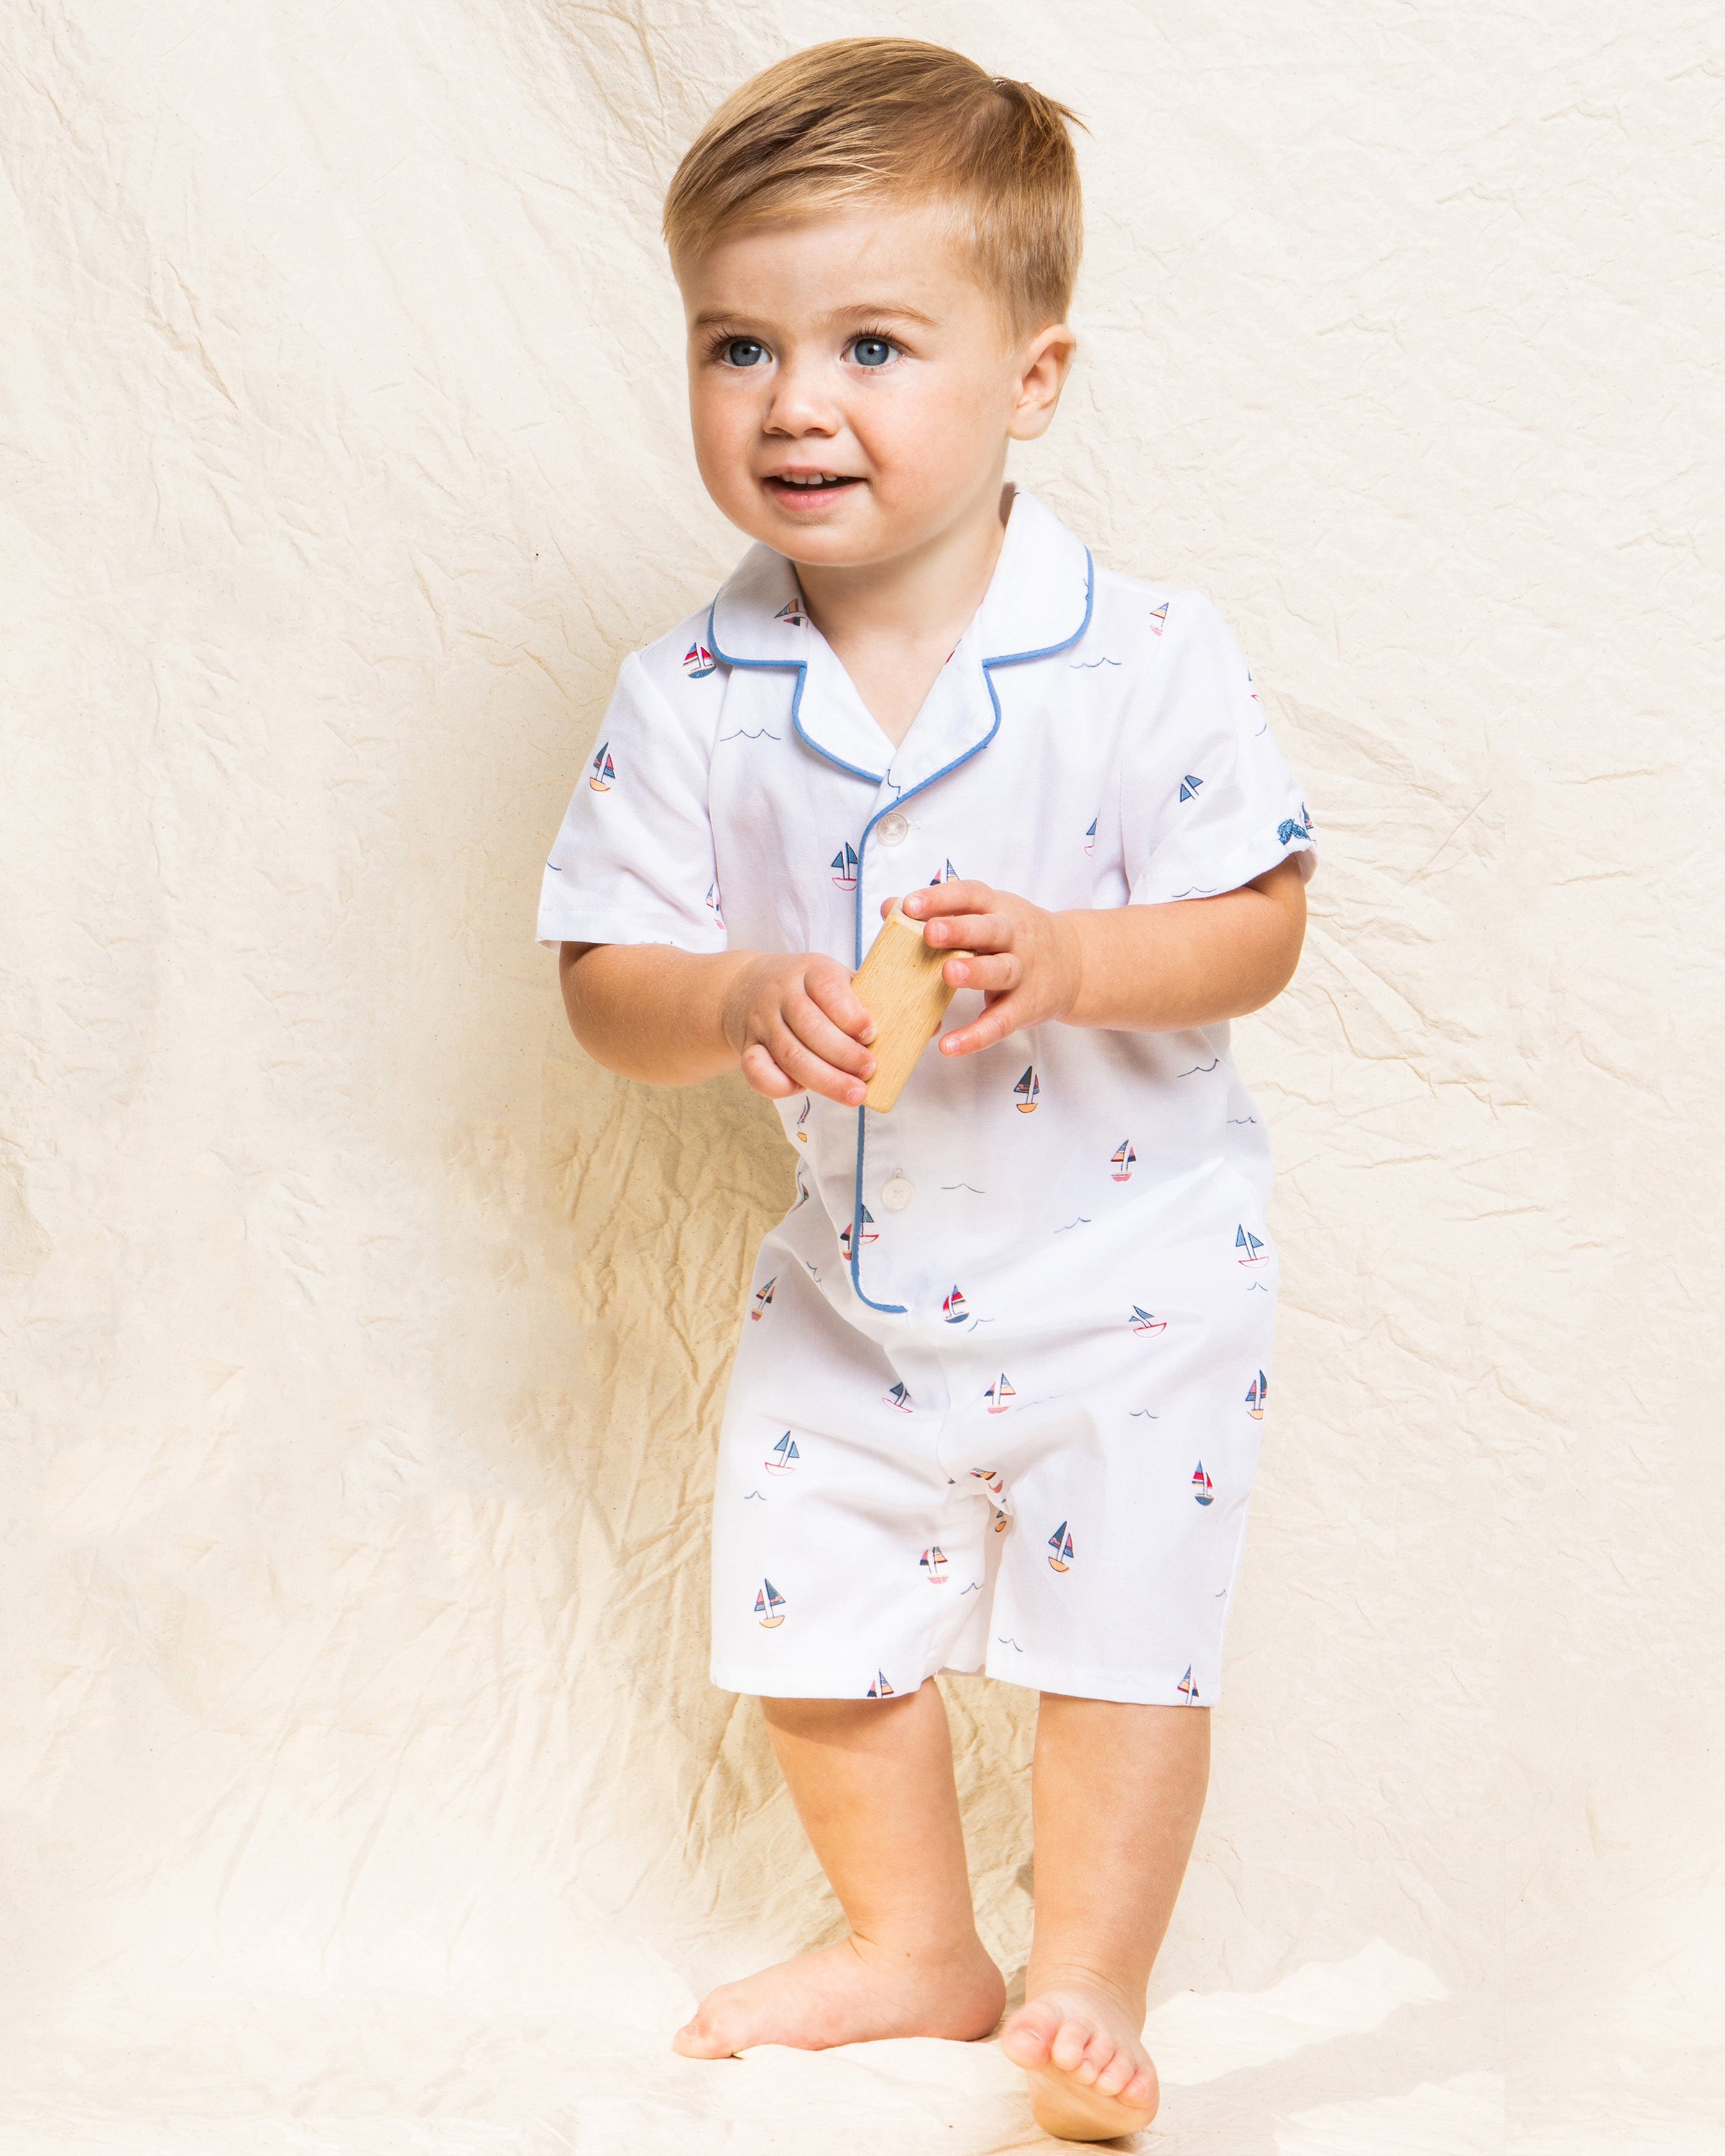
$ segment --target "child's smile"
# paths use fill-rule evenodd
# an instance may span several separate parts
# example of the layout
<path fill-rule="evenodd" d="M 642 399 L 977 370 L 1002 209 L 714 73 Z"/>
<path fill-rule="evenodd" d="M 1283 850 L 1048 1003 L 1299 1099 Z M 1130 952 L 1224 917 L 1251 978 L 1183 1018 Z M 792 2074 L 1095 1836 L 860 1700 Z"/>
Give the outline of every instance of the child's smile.
<path fill-rule="evenodd" d="M 761 485 L 781 508 L 800 516 L 835 501 L 845 490 L 865 484 L 860 475 L 826 471 L 808 472 L 796 467 L 789 467 L 764 477 Z"/>

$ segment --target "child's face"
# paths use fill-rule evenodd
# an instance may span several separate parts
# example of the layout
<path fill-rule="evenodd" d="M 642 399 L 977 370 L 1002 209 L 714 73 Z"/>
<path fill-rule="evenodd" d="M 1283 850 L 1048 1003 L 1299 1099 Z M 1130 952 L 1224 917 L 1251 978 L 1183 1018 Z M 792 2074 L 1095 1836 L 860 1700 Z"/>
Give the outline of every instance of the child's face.
<path fill-rule="evenodd" d="M 795 561 L 831 567 L 865 567 L 919 548 L 971 517 L 997 510 L 1008 440 L 1040 435 L 1050 420 L 1070 360 L 1074 340 L 1063 325 L 1015 337 L 997 300 L 977 282 L 937 207 L 882 205 L 743 228 L 680 268 L 690 333 L 691 406 L 698 467 L 714 501 L 743 531 Z"/>

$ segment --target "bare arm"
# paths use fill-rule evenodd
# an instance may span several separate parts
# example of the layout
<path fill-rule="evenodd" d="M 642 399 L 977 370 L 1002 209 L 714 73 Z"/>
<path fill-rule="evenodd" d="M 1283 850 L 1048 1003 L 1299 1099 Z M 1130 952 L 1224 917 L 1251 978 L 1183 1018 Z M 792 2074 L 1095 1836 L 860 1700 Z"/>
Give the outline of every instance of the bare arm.
<path fill-rule="evenodd" d="M 1048 1021 L 1129 1030 L 1173 1031 L 1257 1010 L 1285 988 L 1296 965 L 1305 928 L 1304 884 L 1291 858 L 1240 890 L 1210 899 L 1055 914 L 973 881 L 956 880 L 913 892 L 904 901 L 906 915 L 924 921 L 927 939 L 974 954 L 947 962 L 949 983 L 984 991 L 988 1004 L 978 1019 L 943 1036 L 943 1054 L 970 1054 L 1020 1028 Z M 624 1075 L 669 1086 L 693 1084 L 739 1066 L 754 1090 L 777 1099 L 808 1089 L 855 1107 L 874 1068 L 872 1020 L 851 990 L 850 970 L 823 954 L 685 953 L 665 945 L 562 945 L 560 978 L 574 1035 L 598 1061 Z"/>
<path fill-rule="evenodd" d="M 978 883 L 955 880 L 914 893 L 905 900 L 905 913 L 924 921 L 926 940 L 976 954 L 948 962 L 945 975 L 951 985 L 983 989 L 990 1000 L 979 1019 L 942 1037 L 942 1053 L 963 1055 L 991 1045 L 1014 1030 L 1051 1019 L 1078 1025 L 1147 1031 L 1175 1031 L 1244 1015 L 1271 1001 L 1291 979 L 1302 946 L 1306 918 L 1304 881 L 1292 856 L 1244 886 L 1216 896 L 1153 905 L 1052 913 Z"/>
<path fill-rule="evenodd" d="M 777 1099 L 810 1088 L 850 1106 L 859 1105 L 875 1060 L 863 1044 L 873 1036 L 873 1024 L 850 988 L 850 970 L 822 954 L 686 953 L 665 945 L 596 945 L 564 942 L 559 965 L 565 1005 L 574 1035 L 595 1059 L 621 1075 L 668 1086 L 694 1084 L 739 1066 L 754 1089 Z"/>

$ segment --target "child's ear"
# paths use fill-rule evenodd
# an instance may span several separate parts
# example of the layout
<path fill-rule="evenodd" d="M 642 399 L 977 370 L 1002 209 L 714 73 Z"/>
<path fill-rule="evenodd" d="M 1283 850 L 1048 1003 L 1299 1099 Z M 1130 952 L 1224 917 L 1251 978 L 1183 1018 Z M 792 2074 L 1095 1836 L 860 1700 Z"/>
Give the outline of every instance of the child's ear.
<path fill-rule="evenodd" d="M 1023 352 L 1019 390 L 1008 432 L 1011 439 L 1027 441 L 1040 436 L 1050 424 L 1076 355 L 1076 336 L 1068 324 L 1057 323 L 1042 330 Z"/>

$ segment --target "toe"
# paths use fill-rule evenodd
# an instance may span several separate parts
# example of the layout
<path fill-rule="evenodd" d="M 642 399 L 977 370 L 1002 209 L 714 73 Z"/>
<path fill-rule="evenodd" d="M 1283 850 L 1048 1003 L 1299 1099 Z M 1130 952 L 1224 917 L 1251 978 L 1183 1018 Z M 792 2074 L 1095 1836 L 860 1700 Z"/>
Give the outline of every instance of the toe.
<path fill-rule="evenodd" d="M 1050 2061 L 1051 2046 L 1059 2023 L 1058 2015 L 1033 2005 L 1022 2009 L 1010 2018 L 1002 2030 L 999 2041 L 1005 2055 L 1021 2067 L 1034 2069 L 1045 2066 Z"/>
<path fill-rule="evenodd" d="M 697 2014 L 691 2021 L 677 2031 L 672 2041 L 673 2050 L 686 2057 L 709 2059 L 732 2056 L 733 2047 L 728 2041 L 719 2035 L 702 2014 Z"/>
<path fill-rule="evenodd" d="M 1115 2097 L 1121 2096 L 1137 2072 L 1137 2062 L 1127 2051 L 1122 2048 L 1117 2051 L 1113 2057 L 1098 2074 L 1096 2087 L 1098 2093 Z"/>
<path fill-rule="evenodd" d="M 1100 2086 L 1107 2071 L 1114 2064 L 1118 2047 L 1112 2038 L 1099 2033 L 1091 2037 L 1076 2071 L 1076 2077 L 1087 2084 Z"/>
<path fill-rule="evenodd" d="M 1055 2034 L 1050 2049 L 1050 2061 L 1061 2071 L 1070 2072 L 1077 2070 L 1094 2033 L 1086 2025 L 1074 2020 L 1067 2020 L 1061 2024 Z"/>

